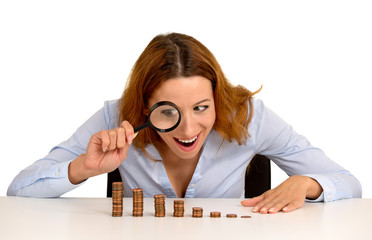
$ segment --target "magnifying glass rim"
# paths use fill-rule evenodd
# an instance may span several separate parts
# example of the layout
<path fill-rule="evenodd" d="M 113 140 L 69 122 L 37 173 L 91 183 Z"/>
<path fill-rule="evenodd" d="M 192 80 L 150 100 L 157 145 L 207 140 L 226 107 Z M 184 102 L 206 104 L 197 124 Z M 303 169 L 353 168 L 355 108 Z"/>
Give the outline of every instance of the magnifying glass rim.
<path fill-rule="evenodd" d="M 156 103 L 151 107 L 150 112 L 148 116 L 148 122 L 149 122 L 151 127 L 157 131 L 160 132 L 169 132 L 177 128 L 180 123 L 181 119 L 181 114 L 179 110 L 176 105 L 172 102 L 168 101 L 161 101 Z M 175 108 L 177 111 L 179 115 L 179 116 L 178 120 L 176 124 L 170 128 L 166 129 L 162 129 L 155 127 L 152 123 L 150 119 L 151 113 L 157 108 L 164 105 L 169 105 Z"/>

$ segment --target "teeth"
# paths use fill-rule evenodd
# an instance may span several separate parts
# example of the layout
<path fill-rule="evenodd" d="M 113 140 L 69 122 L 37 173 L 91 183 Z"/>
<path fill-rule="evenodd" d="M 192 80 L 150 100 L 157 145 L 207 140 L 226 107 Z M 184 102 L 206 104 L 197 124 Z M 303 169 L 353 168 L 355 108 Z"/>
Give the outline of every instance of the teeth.
<path fill-rule="evenodd" d="M 194 142 L 197 138 L 197 136 L 192 139 L 188 140 L 184 140 L 176 139 L 179 141 L 183 143 L 189 143 Z"/>

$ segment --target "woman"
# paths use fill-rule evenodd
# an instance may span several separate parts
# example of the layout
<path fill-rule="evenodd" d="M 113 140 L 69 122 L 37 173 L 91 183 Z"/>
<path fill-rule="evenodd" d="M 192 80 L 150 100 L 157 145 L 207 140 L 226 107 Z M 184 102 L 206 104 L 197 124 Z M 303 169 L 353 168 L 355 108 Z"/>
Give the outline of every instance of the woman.
<path fill-rule="evenodd" d="M 254 155 L 259 154 L 267 156 L 286 172 L 290 177 L 277 187 L 257 197 L 241 202 L 243 206 L 252 206 L 254 212 L 266 213 L 289 212 L 302 206 L 306 199 L 316 201 L 330 201 L 361 196 L 361 187 L 357 179 L 347 171 L 333 162 L 319 149 L 314 147 L 302 136 L 298 134 L 287 124 L 271 111 L 259 100 L 253 98 L 254 93 L 240 86 L 234 87 L 227 80 L 212 53 L 198 41 L 187 35 L 172 33 L 157 36 L 150 42 L 135 64 L 129 80 L 122 96 L 119 100 L 106 102 L 103 108 L 96 113 L 73 134 L 71 138 L 55 147 L 51 151 L 46 157 L 36 162 L 21 172 L 13 181 L 8 190 L 8 195 L 44 197 L 57 197 L 73 189 L 90 177 L 107 173 L 119 168 L 124 184 L 124 196 L 131 196 L 133 188 L 143 188 L 145 197 L 151 197 L 155 194 L 163 193 L 168 197 L 229 197 L 240 198 L 244 196 L 244 179 L 246 167 Z M 160 101 L 169 101 L 175 103 L 180 111 L 182 118 L 179 126 L 174 131 L 159 133 L 149 127 L 135 134 L 133 127 L 143 124 L 151 106 Z"/>

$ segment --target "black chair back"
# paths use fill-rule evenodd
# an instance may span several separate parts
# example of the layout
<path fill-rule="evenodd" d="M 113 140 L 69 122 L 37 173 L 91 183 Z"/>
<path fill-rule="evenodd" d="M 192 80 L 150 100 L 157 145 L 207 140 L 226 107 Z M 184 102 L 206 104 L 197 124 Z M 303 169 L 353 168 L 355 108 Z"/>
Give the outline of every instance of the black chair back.
<path fill-rule="evenodd" d="M 255 155 L 250 163 L 247 168 L 245 179 L 245 198 L 250 198 L 258 196 L 267 191 L 271 189 L 271 170 L 270 159 L 265 156 L 261 155 Z"/>

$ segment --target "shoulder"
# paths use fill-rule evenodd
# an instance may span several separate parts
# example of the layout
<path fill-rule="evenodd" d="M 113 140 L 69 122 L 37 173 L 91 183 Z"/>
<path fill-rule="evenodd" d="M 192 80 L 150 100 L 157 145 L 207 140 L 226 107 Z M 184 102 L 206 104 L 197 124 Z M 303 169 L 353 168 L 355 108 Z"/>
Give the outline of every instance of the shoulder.
<path fill-rule="evenodd" d="M 259 140 L 266 139 L 262 136 L 270 135 L 278 131 L 280 131 L 288 125 L 275 113 L 268 107 L 264 103 L 261 99 L 252 99 L 252 109 L 249 110 L 254 112 L 253 113 L 251 121 L 248 127 L 248 131 L 250 136 L 248 140 L 255 143 L 256 145 Z"/>
<path fill-rule="evenodd" d="M 249 111 L 253 111 L 253 113 L 251 125 L 258 125 L 262 124 L 263 121 L 268 122 L 270 122 L 276 120 L 277 117 L 278 119 L 278 115 L 272 111 L 269 107 L 267 107 L 261 99 L 252 99 L 252 109 L 249 109 Z"/>
<path fill-rule="evenodd" d="M 265 108 L 264 102 L 261 99 L 253 98 L 251 100 L 253 108 L 252 111 L 253 109 L 253 115 L 262 113 L 262 112 Z M 251 109 L 250 110 L 251 112 Z"/>
<path fill-rule="evenodd" d="M 252 132 L 256 131 L 261 121 L 263 113 L 264 112 L 266 107 L 261 99 L 251 98 L 252 108 L 249 108 L 249 113 L 252 112 L 252 118 L 250 124 L 249 122 L 248 130 L 250 135 L 252 135 Z M 248 105 L 249 107 L 249 104 Z"/>

